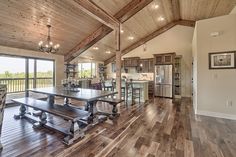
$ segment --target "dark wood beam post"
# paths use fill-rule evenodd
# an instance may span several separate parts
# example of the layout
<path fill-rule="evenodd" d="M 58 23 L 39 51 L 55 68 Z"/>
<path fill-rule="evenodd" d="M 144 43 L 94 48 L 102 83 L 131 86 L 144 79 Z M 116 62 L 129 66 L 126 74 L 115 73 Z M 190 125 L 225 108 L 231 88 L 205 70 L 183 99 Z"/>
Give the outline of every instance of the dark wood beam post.
<path fill-rule="evenodd" d="M 170 0 L 171 5 L 172 9 L 172 13 L 173 13 L 174 20 L 180 20 L 181 19 L 180 10 L 180 4 L 179 0 Z"/>
<path fill-rule="evenodd" d="M 120 42 L 120 24 L 119 26 L 116 30 L 115 32 L 116 34 L 116 89 L 118 93 L 118 99 L 122 98 L 121 97 L 121 57 Z"/>

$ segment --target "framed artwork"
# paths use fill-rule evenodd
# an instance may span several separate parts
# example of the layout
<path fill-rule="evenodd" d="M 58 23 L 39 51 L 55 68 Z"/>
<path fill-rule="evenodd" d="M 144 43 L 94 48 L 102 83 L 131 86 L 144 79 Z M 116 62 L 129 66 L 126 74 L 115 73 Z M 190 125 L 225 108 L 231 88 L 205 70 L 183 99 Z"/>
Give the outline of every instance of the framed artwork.
<path fill-rule="evenodd" d="M 209 53 L 209 69 L 232 69 L 236 67 L 235 64 L 235 54 L 236 52 L 234 51 L 226 51 L 228 52 L 223 52 Z"/>

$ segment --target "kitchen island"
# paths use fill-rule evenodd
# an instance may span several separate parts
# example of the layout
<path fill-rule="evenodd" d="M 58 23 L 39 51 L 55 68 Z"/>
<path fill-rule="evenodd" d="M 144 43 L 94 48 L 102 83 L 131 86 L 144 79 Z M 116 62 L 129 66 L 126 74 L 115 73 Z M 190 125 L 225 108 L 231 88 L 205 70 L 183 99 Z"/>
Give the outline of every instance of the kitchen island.
<path fill-rule="evenodd" d="M 134 88 L 137 87 L 141 89 L 141 100 L 139 101 L 144 102 L 145 102 L 149 100 L 148 93 L 148 85 L 149 81 L 141 80 L 134 80 L 133 82 L 133 86 Z M 136 101 L 138 101 L 137 99 Z"/>
<path fill-rule="evenodd" d="M 149 81 L 145 80 L 133 80 L 133 87 L 140 88 L 141 90 L 141 97 L 140 101 L 143 102 L 145 102 L 149 100 L 148 93 L 148 89 Z M 110 86 L 111 84 L 111 80 L 107 80 L 106 82 L 105 80 L 105 84 L 106 86 Z M 122 87 L 126 86 L 125 85 L 125 83 L 126 82 L 122 81 Z M 134 101 L 138 102 L 138 99 L 137 99 Z M 131 98 L 128 99 L 131 100 Z"/>

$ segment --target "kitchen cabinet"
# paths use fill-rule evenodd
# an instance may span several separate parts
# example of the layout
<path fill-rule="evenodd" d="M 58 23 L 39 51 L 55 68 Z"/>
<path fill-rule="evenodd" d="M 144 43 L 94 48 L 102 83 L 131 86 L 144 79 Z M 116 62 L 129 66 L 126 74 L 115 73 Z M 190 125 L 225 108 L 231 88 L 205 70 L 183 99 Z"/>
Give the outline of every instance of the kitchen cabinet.
<path fill-rule="evenodd" d="M 148 93 L 149 95 L 153 95 L 154 93 L 154 81 L 149 81 L 148 86 Z"/>
<path fill-rule="evenodd" d="M 140 58 L 138 57 L 131 57 L 127 58 L 124 58 L 124 65 L 125 69 L 127 67 L 138 67 L 139 66 L 139 62 Z"/>
<path fill-rule="evenodd" d="M 153 58 L 148 58 L 150 59 L 140 59 L 140 72 L 145 73 L 149 73 L 154 72 Z"/>
<path fill-rule="evenodd" d="M 155 65 L 171 64 L 173 64 L 175 57 L 175 53 L 167 53 L 163 54 L 154 54 L 154 61 Z"/>
<path fill-rule="evenodd" d="M 150 58 L 152 59 L 149 59 L 149 71 L 150 73 L 154 73 L 154 58 Z"/>

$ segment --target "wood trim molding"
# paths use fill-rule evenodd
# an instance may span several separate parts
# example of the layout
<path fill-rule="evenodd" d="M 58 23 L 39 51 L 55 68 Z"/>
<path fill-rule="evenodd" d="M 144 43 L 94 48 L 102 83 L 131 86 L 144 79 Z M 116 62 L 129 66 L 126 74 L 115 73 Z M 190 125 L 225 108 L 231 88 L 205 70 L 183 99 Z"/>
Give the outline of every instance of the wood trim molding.
<path fill-rule="evenodd" d="M 167 31 L 177 25 L 180 25 L 194 27 L 195 25 L 195 21 L 181 20 L 177 20 L 179 21 L 174 21 L 168 24 L 163 27 L 160 28 L 146 36 L 140 40 L 136 42 L 130 46 L 126 48 L 123 50 L 122 51 L 122 56 L 128 53 L 138 47 L 142 45 L 152 39 Z M 105 66 L 106 65 L 114 61 L 115 60 L 115 56 L 112 57 L 108 59 L 109 60 L 104 61 Z"/>
<path fill-rule="evenodd" d="M 75 58 L 81 54 L 100 40 L 111 32 L 112 32 L 112 29 L 105 25 L 103 25 L 79 43 L 65 55 L 65 61 L 68 62 L 72 61 Z M 117 13 L 113 16 L 116 18 L 122 23 L 126 21 L 149 4 L 150 3 L 154 0 L 133 0 L 124 7 Z"/>

